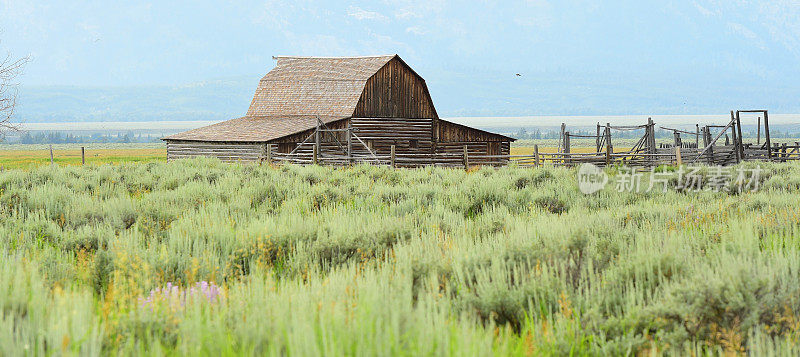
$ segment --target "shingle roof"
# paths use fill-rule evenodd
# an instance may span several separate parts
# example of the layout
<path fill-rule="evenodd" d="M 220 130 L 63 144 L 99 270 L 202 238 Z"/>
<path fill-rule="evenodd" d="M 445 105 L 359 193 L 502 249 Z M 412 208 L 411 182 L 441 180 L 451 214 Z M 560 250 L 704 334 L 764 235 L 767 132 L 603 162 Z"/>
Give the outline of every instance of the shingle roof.
<path fill-rule="evenodd" d="M 277 62 L 275 67 L 261 79 L 246 116 L 166 137 L 162 140 L 221 141 L 244 141 L 263 142 L 304 131 L 316 127 L 316 117 L 326 123 L 352 116 L 367 80 L 397 55 L 384 56 L 327 58 L 323 57 L 275 57 Z"/>
<path fill-rule="evenodd" d="M 318 57 L 276 57 L 277 66 L 262 78 L 249 108 L 247 116 L 306 115 L 339 116 L 351 116 L 354 112 L 367 80 L 397 55 L 389 56 L 328 58 Z"/>
<path fill-rule="evenodd" d="M 316 127 L 318 117 L 324 124 L 350 117 L 349 116 L 247 116 L 180 133 L 165 137 L 161 140 L 215 141 L 240 142 L 263 142 L 298 133 Z"/>

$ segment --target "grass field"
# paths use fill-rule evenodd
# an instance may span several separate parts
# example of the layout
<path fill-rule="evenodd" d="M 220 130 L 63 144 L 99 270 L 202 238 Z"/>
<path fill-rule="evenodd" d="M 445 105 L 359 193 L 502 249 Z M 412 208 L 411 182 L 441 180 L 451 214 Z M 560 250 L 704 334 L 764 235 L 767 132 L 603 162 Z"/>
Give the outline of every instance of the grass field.
<path fill-rule="evenodd" d="M 88 165 L 115 164 L 130 162 L 161 162 L 166 161 L 166 149 L 163 143 L 153 143 L 147 144 L 138 143 L 134 144 L 61 144 L 53 145 L 54 151 L 54 162 L 60 165 L 81 165 L 80 150 L 81 145 L 86 147 L 86 161 Z M 0 145 L 0 168 L 8 169 L 37 167 L 50 164 L 50 154 L 48 145 L 19 145 Z M 533 155 L 533 145 L 537 144 L 541 153 L 557 153 L 558 141 L 549 139 L 541 140 L 520 140 L 511 145 L 511 155 Z M 595 151 L 595 141 L 591 139 L 579 138 L 571 141 L 571 153 L 586 153 Z M 616 152 L 628 150 L 636 143 L 637 139 L 619 139 L 614 141 Z M 794 143 L 800 139 L 775 139 L 775 142 L 781 142 Z M 660 138 L 659 142 L 671 142 Z"/>
<path fill-rule="evenodd" d="M 86 161 L 87 165 L 116 164 L 130 162 L 161 162 L 166 161 L 166 149 L 161 144 L 88 144 L 86 150 Z M 0 167 L 8 169 L 22 168 L 23 169 L 50 164 L 50 154 L 48 145 L 8 145 L 0 147 Z M 80 147 L 75 144 L 67 145 L 54 145 L 54 162 L 59 165 L 81 165 Z M 511 155 L 533 155 L 533 146 L 512 146 Z M 572 152 L 593 152 L 593 148 L 585 144 L 572 148 Z M 557 151 L 557 146 L 540 146 L 540 153 L 551 153 Z M 552 144 L 548 142 L 544 145 Z"/>
<path fill-rule="evenodd" d="M 512 146 L 510 149 L 510 155 L 525 155 L 532 156 L 534 152 L 534 147 L 526 147 Z M 583 147 L 571 147 L 571 153 L 591 153 L 596 152 L 596 147 L 581 146 Z M 554 146 L 552 147 L 545 147 L 539 146 L 539 153 L 554 153 L 558 152 L 558 148 Z M 630 150 L 630 147 L 620 147 L 618 148 L 614 148 L 615 152 Z"/>
<path fill-rule="evenodd" d="M 574 171 L 552 168 L 455 170 L 439 169 L 397 170 L 381 167 L 328 168 L 227 165 L 211 159 L 167 163 L 158 162 L 92 166 L 38 167 L 0 172 L 0 296 L 0 355 L 98 354 L 265 355 L 585 355 L 716 354 L 795 355 L 800 352 L 800 206 L 796 198 L 800 185 L 800 164 L 765 164 L 760 192 L 617 192 L 612 185 L 592 196 L 578 192 Z"/>
<path fill-rule="evenodd" d="M 62 144 L 53 146 L 53 162 L 59 165 L 81 165 L 81 146 L 85 146 L 85 157 L 87 165 L 116 164 L 130 162 L 143 162 L 166 161 L 166 150 L 163 144 Z M 0 167 L 9 169 L 34 167 L 50 164 L 50 153 L 48 145 L 0 145 Z"/>

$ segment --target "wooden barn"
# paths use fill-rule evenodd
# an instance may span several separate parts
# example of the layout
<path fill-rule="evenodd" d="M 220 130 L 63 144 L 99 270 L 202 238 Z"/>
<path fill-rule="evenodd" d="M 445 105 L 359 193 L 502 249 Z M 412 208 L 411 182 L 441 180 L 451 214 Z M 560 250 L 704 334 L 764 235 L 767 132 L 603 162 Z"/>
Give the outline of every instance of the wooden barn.
<path fill-rule="evenodd" d="M 212 156 L 227 161 L 281 160 L 298 163 L 314 162 L 336 164 L 370 161 L 384 161 L 388 156 L 407 167 L 452 162 L 467 151 L 473 163 L 497 163 L 509 155 L 512 138 L 439 119 L 424 79 L 396 55 L 385 56 L 328 58 L 316 57 L 275 57 L 277 64 L 260 82 L 245 116 L 166 137 L 168 160 L 201 156 Z"/>

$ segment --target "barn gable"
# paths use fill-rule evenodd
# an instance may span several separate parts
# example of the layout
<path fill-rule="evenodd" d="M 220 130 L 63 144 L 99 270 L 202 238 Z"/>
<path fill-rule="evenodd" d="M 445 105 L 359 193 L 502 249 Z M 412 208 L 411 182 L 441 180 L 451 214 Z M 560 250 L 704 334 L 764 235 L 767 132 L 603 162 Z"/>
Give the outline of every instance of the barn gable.
<path fill-rule="evenodd" d="M 408 118 L 412 119 L 425 118 L 438 118 L 424 79 L 409 67 L 399 56 L 395 56 L 368 79 L 352 117 L 380 118 Z"/>

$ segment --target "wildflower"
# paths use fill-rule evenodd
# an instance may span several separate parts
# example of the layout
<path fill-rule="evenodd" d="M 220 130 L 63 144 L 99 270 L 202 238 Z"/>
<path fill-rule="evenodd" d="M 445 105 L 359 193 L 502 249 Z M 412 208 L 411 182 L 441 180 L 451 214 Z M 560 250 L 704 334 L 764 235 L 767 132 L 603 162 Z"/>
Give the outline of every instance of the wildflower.
<path fill-rule="evenodd" d="M 184 288 L 169 282 L 163 287 L 154 289 L 150 291 L 146 298 L 139 298 L 141 308 L 149 307 L 153 311 L 158 303 L 162 302 L 173 309 L 181 309 L 185 307 L 187 301 L 213 304 L 218 303 L 221 299 L 220 289 L 214 282 L 201 281 L 190 287 Z"/>

